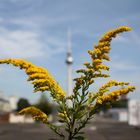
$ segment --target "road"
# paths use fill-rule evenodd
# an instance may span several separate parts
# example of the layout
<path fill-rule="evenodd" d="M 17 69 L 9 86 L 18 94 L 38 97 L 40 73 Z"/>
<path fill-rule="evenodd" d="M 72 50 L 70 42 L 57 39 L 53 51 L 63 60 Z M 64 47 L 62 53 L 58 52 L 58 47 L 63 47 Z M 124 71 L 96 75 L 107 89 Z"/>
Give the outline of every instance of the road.
<path fill-rule="evenodd" d="M 90 122 L 84 130 L 88 139 L 89 140 L 140 140 L 140 129 L 136 129 L 127 125 L 126 123 L 120 123 L 112 121 L 104 120 L 100 120 L 102 119 Z M 4 123 L 0 123 L 0 140 L 48 140 L 51 138 L 56 138 L 56 137 L 50 129 L 44 125 L 38 124 L 14 124 Z"/>

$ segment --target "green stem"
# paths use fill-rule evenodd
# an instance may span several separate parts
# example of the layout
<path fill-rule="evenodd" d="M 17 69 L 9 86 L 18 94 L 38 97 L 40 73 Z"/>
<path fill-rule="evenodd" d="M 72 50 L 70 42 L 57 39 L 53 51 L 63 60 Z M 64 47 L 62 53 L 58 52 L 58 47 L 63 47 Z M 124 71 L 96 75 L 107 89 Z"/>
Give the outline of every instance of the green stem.
<path fill-rule="evenodd" d="M 73 137 L 77 134 L 78 134 L 79 131 L 84 127 L 85 127 L 85 126 L 90 118 L 91 117 L 87 117 L 85 121 L 83 121 L 82 125 L 78 127 L 72 136 Z"/>
<path fill-rule="evenodd" d="M 68 140 L 72 140 L 72 132 L 70 132 L 69 135 Z"/>
<path fill-rule="evenodd" d="M 64 139 L 65 136 L 60 132 L 58 131 L 57 127 L 49 122 L 47 122 L 48 126 L 58 135 Z"/>

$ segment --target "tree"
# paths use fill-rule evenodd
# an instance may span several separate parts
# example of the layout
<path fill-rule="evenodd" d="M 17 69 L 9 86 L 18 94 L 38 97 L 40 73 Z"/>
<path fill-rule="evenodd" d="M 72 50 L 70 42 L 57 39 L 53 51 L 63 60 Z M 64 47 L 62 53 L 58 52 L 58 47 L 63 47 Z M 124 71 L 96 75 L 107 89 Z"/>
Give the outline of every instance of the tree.
<path fill-rule="evenodd" d="M 17 104 L 17 111 L 23 110 L 22 109 L 30 106 L 30 104 L 28 100 L 24 98 L 20 98 Z"/>
<path fill-rule="evenodd" d="M 127 108 L 128 100 L 129 99 L 122 99 L 118 101 L 113 103 L 112 106 L 112 108 Z"/>
<path fill-rule="evenodd" d="M 49 102 L 45 94 L 41 94 L 41 96 L 38 102 L 35 106 L 41 110 L 45 113 L 47 114 L 47 115 L 52 113 L 52 106 Z"/>

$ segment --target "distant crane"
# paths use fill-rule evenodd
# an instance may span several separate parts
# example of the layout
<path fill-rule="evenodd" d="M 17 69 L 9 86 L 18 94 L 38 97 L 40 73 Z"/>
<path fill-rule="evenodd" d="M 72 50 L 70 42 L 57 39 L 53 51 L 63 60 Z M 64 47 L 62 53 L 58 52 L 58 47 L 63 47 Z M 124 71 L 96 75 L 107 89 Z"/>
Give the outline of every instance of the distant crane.
<path fill-rule="evenodd" d="M 68 39 L 67 54 L 66 62 L 67 66 L 67 79 L 68 83 L 67 88 L 68 95 L 66 96 L 70 96 L 72 93 L 72 65 L 73 63 L 72 50 L 71 36 L 71 32 L 72 31 L 68 30 Z"/>

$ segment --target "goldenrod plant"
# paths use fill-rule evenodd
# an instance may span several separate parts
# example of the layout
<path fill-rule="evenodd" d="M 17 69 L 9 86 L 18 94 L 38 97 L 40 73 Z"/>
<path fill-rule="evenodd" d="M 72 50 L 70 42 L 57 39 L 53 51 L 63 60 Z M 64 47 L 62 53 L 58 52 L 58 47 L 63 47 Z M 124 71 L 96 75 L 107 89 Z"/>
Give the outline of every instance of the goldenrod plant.
<path fill-rule="evenodd" d="M 108 55 L 110 51 L 110 45 L 112 40 L 117 34 L 131 30 L 131 28 L 126 26 L 121 26 L 104 34 L 99 41 L 97 45 L 95 45 L 93 50 L 89 50 L 88 52 L 91 58 L 91 62 L 84 63 L 85 68 L 77 70 L 80 76 L 74 79 L 75 85 L 71 96 L 66 96 L 66 93 L 55 80 L 51 75 L 45 68 L 39 67 L 25 60 L 21 59 L 12 59 L 14 58 L 6 59 L 1 59 L 0 64 L 11 64 L 15 66 L 25 70 L 25 73 L 29 76 L 27 81 L 31 81 L 34 87 L 34 93 L 39 91 L 44 92 L 49 92 L 52 98 L 58 105 L 58 121 L 62 123 L 61 127 L 49 122 L 47 114 L 38 109 L 32 106 L 25 108 L 18 113 L 22 114 L 28 114 L 32 115 L 33 119 L 40 121 L 45 124 L 46 124 L 58 135 L 58 139 L 67 140 L 84 140 L 83 132 L 80 131 L 85 127 L 88 121 L 94 117 L 94 115 L 104 108 L 110 107 L 112 103 L 118 100 L 121 95 L 124 95 L 135 90 L 135 86 L 130 86 L 128 82 L 118 82 L 114 80 L 111 80 L 100 87 L 96 92 L 89 90 L 89 86 L 94 84 L 96 78 L 106 78 L 110 76 L 109 74 L 105 73 L 105 71 L 109 71 L 109 67 L 104 64 L 105 60 L 109 61 L 110 59 Z M 113 86 L 121 86 L 116 90 L 112 89 Z M 69 100 L 71 101 L 72 105 L 68 105 Z"/>

